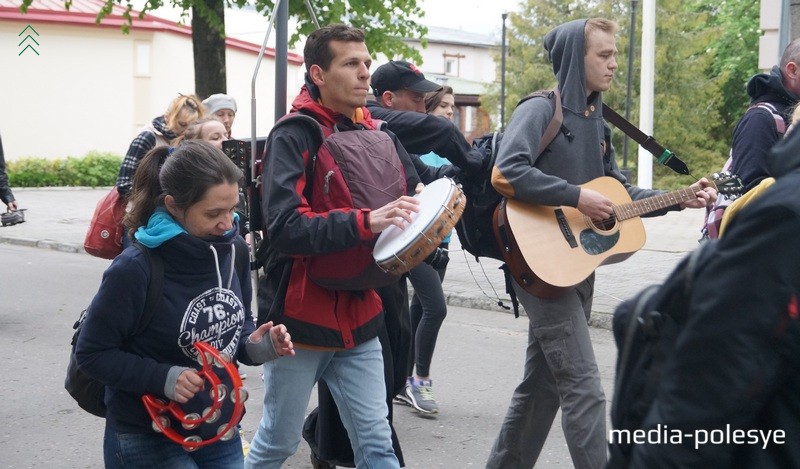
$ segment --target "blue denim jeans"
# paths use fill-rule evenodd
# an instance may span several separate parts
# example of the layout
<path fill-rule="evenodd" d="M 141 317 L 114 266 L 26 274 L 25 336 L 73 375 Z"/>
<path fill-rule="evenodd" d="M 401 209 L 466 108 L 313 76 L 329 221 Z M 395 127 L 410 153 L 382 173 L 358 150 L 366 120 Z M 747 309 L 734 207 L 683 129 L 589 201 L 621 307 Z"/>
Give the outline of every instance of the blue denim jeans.
<path fill-rule="evenodd" d="M 243 454 L 242 445 L 238 432 L 229 441 L 219 441 L 192 452 L 187 452 L 182 446 L 173 442 L 160 433 L 120 433 L 106 426 L 104 440 L 104 462 L 107 469 L 127 468 L 168 469 L 192 469 L 203 468 L 226 469 L 241 469 L 243 465 Z"/>
<path fill-rule="evenodd" d="M 379 340 L 375 338 L 351 349 L 335 351 L 321 351 L 296 348 L 296 356 L 264 363 L 264 399 L 263 416 L 258 429 L 252 440 L 245 464 L 248 468 L 277 469 L 296 451 L 300 440 L 305 413 L 314 384 L 321 379 L 327 384 L 336 403 L 353 448 L 357 468 L 400 468 L 392 447 L 391 432 L 387 417 L 388 413 L 381 348 Z"/>

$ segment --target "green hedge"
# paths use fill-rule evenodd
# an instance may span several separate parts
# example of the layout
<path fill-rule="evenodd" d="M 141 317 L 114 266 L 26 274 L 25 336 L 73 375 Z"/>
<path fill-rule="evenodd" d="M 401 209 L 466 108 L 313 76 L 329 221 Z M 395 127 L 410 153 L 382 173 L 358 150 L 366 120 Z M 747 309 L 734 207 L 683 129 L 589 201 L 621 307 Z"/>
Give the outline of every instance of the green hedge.
<path fill-rule="evenodd" d="M 115 154 L 92 151 L 80 158 L 70 156 L 65 159 L 50 160 L 42 158 L 29 157 L 7 162 L 7 169 L 10 187 L 83 186 L 97 187 L 102 186 L 114 186 L 123 157 Z"/>

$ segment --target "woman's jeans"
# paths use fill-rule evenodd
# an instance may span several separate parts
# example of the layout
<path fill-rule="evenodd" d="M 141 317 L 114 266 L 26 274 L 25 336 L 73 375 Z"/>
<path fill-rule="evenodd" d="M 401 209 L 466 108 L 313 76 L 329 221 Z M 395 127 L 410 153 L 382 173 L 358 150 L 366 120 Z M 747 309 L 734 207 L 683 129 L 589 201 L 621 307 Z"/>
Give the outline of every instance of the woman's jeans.
<path fill-rule="evenodd" d="M 191 452 L 184 450 L 182 446 L 168 439 L 162 433 L 125 433 L 117 432 L 106 425 L 103 448 L 105 467 L 109 469 L 123 468 L 172 469 L 193 469 L 207 467 L 212 467 L 218 469 L 242 469 L 244 460 L 241 440 L 237 431 L 229 441 L 219 441 Z"/>

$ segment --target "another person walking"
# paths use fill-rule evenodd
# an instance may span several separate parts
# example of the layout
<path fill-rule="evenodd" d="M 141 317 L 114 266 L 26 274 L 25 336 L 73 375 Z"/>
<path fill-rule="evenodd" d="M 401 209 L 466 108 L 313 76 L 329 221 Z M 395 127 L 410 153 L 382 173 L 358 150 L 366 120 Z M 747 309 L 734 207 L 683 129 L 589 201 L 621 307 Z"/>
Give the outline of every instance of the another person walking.
<path fill-rule="evenodd" d="M 790 121 L 792 109 L 800 99 L 800 39 L 795 39 L 785 48 L 779 64 L 773 67 L 769 73 L 763 73 L 753 76 L 747 84 L 747 92 L 751 99 L 751 104 L 735 127 L 732 140 L 730 171 L 741 178 L 746 191 L 754 187 L 763 179 L 770 176 L 767 166 L 766 157 L 771 147 L 781 139 Z"/>
<path fill-rule="evenodd" d="M 219 93 L 221 94 L 214 94 L 210 96 L 202 102 L 208 114 L 216 116 L 224 125 L 227 131 L 226 136 L 228 139 L 232 139 L 232 126 L 236 117 L 237 107 L 235 99 L 228 95 Z"/>
<path fill-rule="evenodd" d="M 765 156 L 766 169 L 777 181 L 761 195 L 747 204 L 731 221 L 716 245 L 712 256 L 696 268 L 703 281 L 693 283 L 686 313 L 686 322 L 675 342 L 674 350 L 664 364 L 654 398 L 640 428 L 641 433 L 648 435 L 669 430 L 669 435 L 690 435 L 658 444 L 636 439 L 627 468 L 800 468 L 800 408 L 797 397 L 800 390 L 800 317 L 797 304 L 800 293 L 800 184 L 800 132 L 792 131 Z"/>
<path fill-rule="evenodd" d="M 126 198 L 131 189 L 133 178 L 140 161 L 152 148 L 163 146 L 168 146 L 172 140 L 183 134 L 187 127 L 193 122 L 203 117 L 205 113 L 199 98 L 193 95 L 180 95 L 169 104 L 164 115 L 154 118 L 151 123 L 143 127 L 131 143 L 121 164 L 116 183 L 119 194 Z"/>
<path fill-rule="evenodd" d="M 104 461 L 107 468 L 142 467 L 242 467 L 243 457 L 239 434 L 190 452 L 153 430 L 153 423 L 142 402 L 142 395 L 149 394 L 179 403 L 185 412 L 203 415 L 213 399 L 204 380 L 197 372 L 197 354 L 193 342 L 207 338 L 219 352 L 253 366 L 294 352 L 291 339 L 284 326 L 267 323 L 256 329 L 250 308 L 252 295 L 247 248 L 237 229 L 237 219 L 233 210 L 238 200 L 238 182 L 243 174 L 223 153 L 207 143 L 189 141 L 172 151 L 166 147 L 153 149 L 142 161 L 132 184 L 133 210 L 126 215 L 125 226 L 136 241 L 163 259 L 163 294 L 156 304 L 152 320 L 141 333 L 135 334 L 145 306 L 150 272 L 148 255 L 134 246 L 126 248 L 110 265 L 90 306 L 76 345 L 76 360 L 81 371 L 105 384 L 106 424 L 104 443 Z M 195 435 L 205 440 L 215 437 L 221 424 L 231 421 L 233 405 L 223 405 L 215 423 L 204 423 L 189 431 L 181 426 L 171 427 L 183 436 Z M 219 377 L 227 388 L 233 390 L 231 377 L 221 372 Z"/>
<path fill-rule="evenodd" d="M 17 211 L 18 205 L 9 185 L 8 177 L 6 169 L 5 158 L 2 143 L 2 139 L 0 136 L 0 201 L 5 204 L 8 212 Z"/>
<path fill-rule="evenodd" d="M 430 367 L 440 328 L 447 314 L 447 307 L 444 292 L 441 286 L 446 273 L 447 261 L 435 266 L 421 265 L 411 271 L 409 278 L 415 290 L 410 303 L 410 312 L 413 342 L 414 360 L 409 370 L 409 376 L 406 387 L 398 399 L 406 402 L 423 414 L 434 414 L 440 411 L 432 390 L 432 381 L 430 373 Z M 428 93 L 425 98 L 425 113 L 451 121 L 454 114 L 455 100 L 453 89 L 449 86 L 443 86 L 440 90 Z M 432 151 L 419 157 L 426 164 L 437 167 L 452 163 Z M 447 233 L 439 247 L 443 253 L 448 253 L 451 234 Z M 439 285 L 434 282 L 429 273 L 431 269 L 438 273 Z M 416 374 L 411 373 L 416 369 Z"/>
<path fill-rule="evenodd" d="M 407 369 L 406 385 L 395 400 L 413 407 L 422 415 L 433 416 L 440 411 L 433 392 L 433 383 L 430 372 L 433 355 L 439 331 L 447 313 L 447 308 L 442 283 L 447 263 L 448 236 L 444 244 L 440 246 L 442 260 L 434 266 L 426 263 L 420 264 L 409 271 L 408 278 L 414 288 L 414 294 L 410 303 L 409 311 L 412 339 L 412 358 Z M 427 96 L 437 103 L 430 109 L 439 109 L 439 103 L 445 100 L 454 104 L 453 90 L 449 86 L 442 87 L 426 80 L 421 82 L 433 89 L 428 95 L 416 90 L 425 88 L 419 86 L 413 89 L 396 87 L 412 85 L 406 76 L 411 72 L 415 73 L 413 66 L 405 67 L 401 61 L 387 63 L 377 69 L 373 79 L 373 85 L 376 90 L 383 90 L 378 99 L 385 108 L 397 111 L 407 111 L 421 113 L 428 108 Z M 432 153 L 419 158 L 427 164 L 437 167 L 450 163 Z M 444 106 L 441 112 L 447 116 Z M 451 106 L 449 116 L 453 117 Z M 424 79 L 420 71 L 419 76 Z"/>
<path fill-rule="evenodd" d="M 404 226 L 418 206 L 417 199 L 403 195 L 374 210 L 353 206 L 334 170 L 308 175 L 309 159 L 316 154 L 316 164 L 339 166 L 331 154 L 316 153 L 320 146 L 319 127 L 296 116 L 273 128 L 268 138 L 263 173 L 264 194 L 262 204 L 267 240 L 277 254 L 265 268 L 268 272 L 259 288 L 259 318 L 279 319 L 291 327 L 298 353 L 293 360 L 270 362 L 264 366 L 264 383 L 271 391 L 265 396 L 263 416 L 246 461 L 246 467 L 276 469 L 298 449 L 305 412 L 315 382 L 324 381 L 337 405 L 353 451 L 356 467 L 399 468 L 399 463 L 392 446 L 392 435 L 388 419 L 382 350 L 377 336 L 384 330 L 381 301 L 374 289 L 338 290 L 323 287 L 310 278 L 310 266 L 323 256 L 340 255 L 354 262 L 358 247 L 391 225 Z M 409 156 L 393 136 L 378 129 L 364 105 L 368 94 L 371 58 L 361 30 L 337 23 L 315 30 L 305 44 L 306 81 L 291 110 L 313 118 L 327 136 L 335 130 L 363 133 L 384 143 L 386 153 L 379 155 L 382 161 L 403 166 L 406 190 L 414 191 L 420 181 Z M 364 146 L 363 158 L 375 159 L 374 146 Z"/>
<path fill-rule="evenodd" d="M 515 109 L 499 150 L 492 178 L 493 186 L 503 195 L 529 204 L 574 207 L 591 220 L 605 220 L 613 215 L 614 205 L 605 194 L 579 186 L 601 176 L 610 176 L 623 184 L 632 199 L 639 199 L 660 193 L 631 186 L 618 169 L 610 139 L 610 131 L 602 117 L 602 92 L 609 90 L 616 67 L 616 23 L 606 19 L 594 18 L 568 22 L 556 27 L 546 35 L 543 42 L 557 79 L 563 113 L 563 126 L 568 130 L 560 132 L 541 156 L 538 151 L 539 142 L 554 114 L 554 108 L 547 99 L 528 99 Z M 514 392 L 508 411 L 488 459 L 487 469 L 531 469 L 536 463 L 559 407 L 562 411 L 562 425 L 573 464 L 577 469 L 605 467 L 607 457 L 605 398 L 588 328 L 594 289 L 594 273 L 564 294 L 556 299 L 536 297 L 514 281 L 512 286 L 530 321 L 523 379 Z M 688 207 L 705 207 L 717 194 L 702 178 L 696 198 L 683 204 Z M 667 209 L 677 210 L 683 208 L 676 205 Z"/>
<path fill-rule="evenodd" d="M 183 134 L 171 142 L 171 146 L 179 146 L 181 142 L 192 140 L 202 140 L 210 143 L 216 148 L 222 150 L 222 143 L 228 140 L 227 131 L 223 123 L 215 116 L 211 117 L 205 117 L 191 123 Z"/>

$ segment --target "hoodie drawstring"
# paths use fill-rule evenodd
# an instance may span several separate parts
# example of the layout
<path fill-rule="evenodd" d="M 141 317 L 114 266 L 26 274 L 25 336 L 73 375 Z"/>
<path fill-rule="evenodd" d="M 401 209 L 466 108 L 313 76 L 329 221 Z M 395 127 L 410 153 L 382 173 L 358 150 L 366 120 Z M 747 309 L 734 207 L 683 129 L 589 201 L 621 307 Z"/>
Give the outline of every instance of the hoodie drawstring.
<path fill-rule="evenodd" d="M 222 291 L 222 285 L 221 272 L 219 262 L 218 254 L 213 244 L 209 245 L 209 246 L 214 256 L 215 261 L 215 265 L 218 283 L 218 288 L 221 293 Z M 227 285 L 226 289 L 230 290 L 235 270 L 235 245 L 231 243 L 231 267 Z"/>

